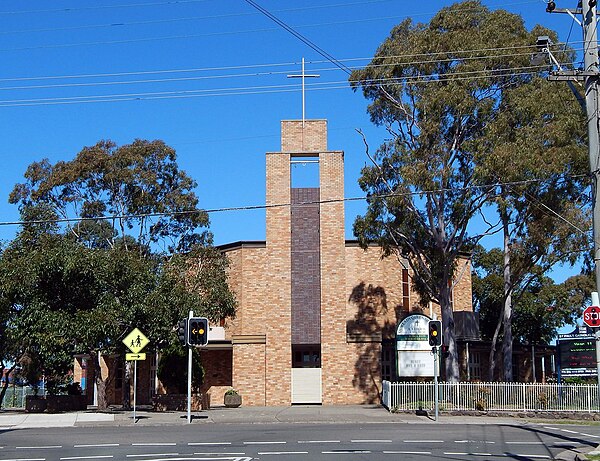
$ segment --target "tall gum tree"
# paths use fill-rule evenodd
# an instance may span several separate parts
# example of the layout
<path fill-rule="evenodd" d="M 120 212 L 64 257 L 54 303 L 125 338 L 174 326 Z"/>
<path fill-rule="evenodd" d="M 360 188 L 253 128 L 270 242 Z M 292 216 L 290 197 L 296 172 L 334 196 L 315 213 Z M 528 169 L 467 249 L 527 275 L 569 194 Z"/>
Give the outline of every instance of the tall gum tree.
<path fill-rule="evenodd" d="M 379 47 L 369 65 L 352 73 L 350 83 L 355 90 L 360 89 L 370 102 L 368 109 L 372 122 L 385 128 L 391 136 L 372 155 L 366 150 L 373 164 L 364 168 L 359 183 L 369 197 L 366 215 L 356 218 L 354 229 L 364 246 L 373 241 L 383 246 L 387 255 L 405 256 L 413 271 L 413 283 L 423 302 L 433 301 L 441 306 L 445 342 L 450 350 L 445 364 L 446 380 L 455 381 L 460 379 L 451 298 L 458 258 L 464 253 L 469 253 L 484 236 L 501 228 L 498 220 L 488 221 L 483 209 L 497 193 L 497 183 L 504 180 L 500 176 L 490 183 L 488 173 L 480 171 L 480 151 L 490 135 L 488 127 L 507 107 L 503 102 L 508 91 L 529 83 L 537 72 L 547 70 L 547 66 L 531 66 L 530 59 L 538 35 L 552 35 L 550 31 L 537 26 L 531 31 L 527 30 L 521 17 L 502 10 L 491 11 L 478 1 L 465 1 L 442 9 L 426 24 L 414 23 L 409 18 L 393 28 L 389 36 Z M 487 225 L 473 226 L 473 219 L 479 215 Z"/>

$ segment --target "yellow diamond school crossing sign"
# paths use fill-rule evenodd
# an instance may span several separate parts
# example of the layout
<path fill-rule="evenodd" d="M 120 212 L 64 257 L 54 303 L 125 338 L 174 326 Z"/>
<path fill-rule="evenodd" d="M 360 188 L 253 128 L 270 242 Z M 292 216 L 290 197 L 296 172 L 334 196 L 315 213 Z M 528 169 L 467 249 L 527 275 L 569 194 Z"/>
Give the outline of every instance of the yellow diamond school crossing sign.
<path fill-rule="evenodd" d="M 149 339 L 137 328 L 136 328 L 127 335 L 123 341 L 124 344 L 130 349 L 132 353 L 137 354 L 149 343 Z"/>

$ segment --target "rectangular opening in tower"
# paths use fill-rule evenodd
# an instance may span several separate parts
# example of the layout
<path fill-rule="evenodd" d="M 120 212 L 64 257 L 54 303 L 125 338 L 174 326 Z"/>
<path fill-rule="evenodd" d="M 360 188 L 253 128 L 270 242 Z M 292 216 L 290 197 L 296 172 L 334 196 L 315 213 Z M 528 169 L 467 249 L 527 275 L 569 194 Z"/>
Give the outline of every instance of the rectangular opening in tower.
<path fill-rule="evenodd" d="M 291 157 L 291 188 L 319 188 L 319 158 L 310 156 L 302 156 L 300 157 Z"/>

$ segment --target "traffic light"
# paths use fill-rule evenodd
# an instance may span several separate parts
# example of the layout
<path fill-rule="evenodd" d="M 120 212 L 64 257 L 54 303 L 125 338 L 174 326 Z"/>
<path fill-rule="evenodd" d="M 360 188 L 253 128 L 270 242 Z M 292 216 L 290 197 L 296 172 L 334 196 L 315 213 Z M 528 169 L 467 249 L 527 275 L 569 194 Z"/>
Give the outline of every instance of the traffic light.
<path fill-rule="evenodd" d="M 179 342 L 183 345 L 187 345 L 187 333 L 188 319 L 184 319 L 179 322 L 177 331 L 178 337 Z"/>
<path fill-rule="evenodd" d="M 203 346 L 208 344 L 208 331 L 209 327 L 207 318 L 190 318 L 188 324 L 188 344 L 195 346 Z"/>
<path fill-rule="evenodd" d="M 430 320 L 428 323 L 428 331 L 429 345 L 433 347 L 437 347 L 442 345 L 442 326 L 441 321 L 437 320 Z"/>

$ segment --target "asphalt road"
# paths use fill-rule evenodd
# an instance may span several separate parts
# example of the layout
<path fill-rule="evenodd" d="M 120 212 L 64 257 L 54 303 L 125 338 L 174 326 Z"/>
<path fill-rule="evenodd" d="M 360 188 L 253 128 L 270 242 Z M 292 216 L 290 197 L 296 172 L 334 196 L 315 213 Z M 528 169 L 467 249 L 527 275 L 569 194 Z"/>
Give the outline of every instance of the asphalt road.
<path fill-rule="evenodd" d="M 0 460 L 40 461 L 103 460 L 234 460 L 241 461 L 253 459 L 270 460 L 350 460 L 354 461 L 399 460 L 465 460 L 498 459 L 533 460 L 554 459 L 557 454 L 571 448 L 597 446 L 600 442 L 600 426 L 587 426 L 540 424 L 495 425 L 425 424 L 377 424 L 196 424 L 188 426 L 124 426 L 56 428 L 10 430 L 0 432 Z"/>

